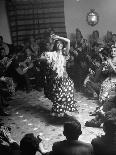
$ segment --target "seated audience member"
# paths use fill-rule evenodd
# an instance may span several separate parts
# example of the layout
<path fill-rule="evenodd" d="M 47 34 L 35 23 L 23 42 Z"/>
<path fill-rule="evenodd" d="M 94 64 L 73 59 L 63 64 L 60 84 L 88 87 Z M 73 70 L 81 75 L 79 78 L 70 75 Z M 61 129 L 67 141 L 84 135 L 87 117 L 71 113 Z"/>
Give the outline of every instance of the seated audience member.
<path fill-rule="evenodd" d="M 5 49 L 4 48 L 0 48 L 0 66 L 1 64 L 4 68 L 5 75 L 7 71 L 11 64 L 13 60 L 14 58 L 15 60 L 15 54 L 11 56 L 12 55 L 7 56 L 5 53 Z M 7 74 L 7 76 L 8 76 L 8 75 Z"/>
<path fill-rule="evenodd" d="M 0 124 L 0 154 L 3 155 L 19 155 L 20 151 L 20 147 L 19 146 L 16 142 L 16 141 L 13 140 L 11 136 L 10 129 L 9 127 L 3 126 L 3 124 Z"/>
<path fill-rule="evenodd" d="M 0 116 L 6 116 L 10 115 L 8 114 L 4 111 L 4 107 L 8 106 L 9 105 L 8 102 L 7 102 L 10 97 L 15 94 L 15 87 L 14 83 L 12 79 L 8 77 L 1 76 L 0 79 Z"/>
<path fill-rule="evenodd" d="M 105 116 L 107 112 L 111 111 L 111 110 L 116 108 L 116 96 L 113 97 L 112 95 L 112 99 L 107 102 L 100 107 L 97 107 L 94 112 L 90 112 L 90 116 L 95 116 L 95 118 L 91 119 L 91 120 L 86 122 L 85 125 L 85 126 L 90 127 L 99 127 L 97 128 L 102 127 L 102 125 L 104 121 Z"/>
<path fill-rule="evenodd" d="M 4 37 L 0 36 L 0 48 L 4 48 L 5 49 L 4 52 L 5 52 L 4 54 L 6 57 L 9 53 L 9 48 L 7 44 L 5 42 L 4 44 L 3 38 Z"/>
<path fill-rule="evenodd" d="M 9 154 L 12 155 L 36 155 L 34 154 L 38 155 L 42 155 L 41 154 L 39 151 L 39 147 L 41 140 L 40 138 L 34 136 L 34 134 L 32 133 L 25 134 L 23 138 L 21 139 L 20 144 L 20 145 L 14 140 L 13 140 L 10 132 L 10 128 L 8 127 L 4 127 L 6 126 L 1 125 L 0 130 L 0 154 L 5 155 Z M 42 147 L 41 146 L 42 152 L 45 152 Z"/>
<path fill-rule="evenodd" d="M 95 99 L 96 98 L 98 98 L 100 87 L 100 82 L 96 82 L 94 81 L 95 77 L 95 72 L 93 70 L 89 69 L 89 73 L 85 79 L 84 82 L 84 86 L 85 90 L 84 90 L 86 94 L 87 95 Z"/>
<path fill-rule="evenodd" d="M 99 31 L 98 30 L 94 30 L 96 31 L 93 31 L 91 35 L 90 35 L 88 39 L 89 39 L 89 43 L 90 51 L 91 54 L 94 58 L 94 55 L 98 50 L 101 43 L 99 35 Z"/>
<path fill-rule="evenodd" d="M 93 31 L 92 36 L 93 44 L 101 42 L 100 41 L 99 32 L 100 31 L 97 30 Z"/>
<path fill-rule="evenodd" d="M 93 153 L 93 149 L 91 144 L 85 143 L 81 141 L 78 140 L 79 136 L 82 134 L 81 127 L 81 123 L 76 120 L 72 120 L 74 121 L 67 122 L 66 121 L 64 125 L 64 129 L 63 133 L 66 138 L 66 140 L 54 143 L 52 148 L 52 152 L 51 150 L 50 155 L 92 155 Z"/>
<path fill-rule="evenodd" d="M 3 47 L 0 47 L 0 60 L 3 60 L 5 56 L 6 59 L 5 50 Z"/>
<path fill-rule="evenodd" d="M 4 111 L 4 107 L 7 106 L 8 106 L 7 99 L 13 95 L 14 95 L 15 91 L 15 88 L 14 83 L 12 79 L 13 78 L 6 77 L 5 73 L 6 71 L 6 63 L 7 59 L 4 59 L 4 61 L 0 60 L 0 116 L 7 116 L 8 114 Z"/>
<path fill-rule="evenodd" d="M 105 119 L 103 125 L 103 129 L 105 133 L 105 135 L 103 135 L 100 137 L 98 137 L 92 140 L 91 144 L 93 145 L 94 155 L 116 155 L 116 110 L 114 107 L 112 110 L 107 112 L 105 115 Z"/>
<path fill-rule="evenodd" d="M 113 38 L 113 35 L 111 31 L 107 31 L 107 32 L 104 38 L 104 42 L 107 46 L 111 47 L 113 43 L 112 36 Z"/>
<path fill-rule="evenodd" d="M 5 49 L 4 48 L 0 48 L 0 64 L 4 66 L 4 73 L 6 71 L 10 64 L 9 63 L 9 59 L 6 55 L 5 53 Z"/>
<path fill-rule="evenodd" d="M 39 147 L 40 139 L 36 138 L 33 133 L 28 133 L 30 134 L 26 134 L 21 140 L 20 143 L 20 147 L 21 155 L 36 155 L 34 154 L 38 155 L 36 154 L 41 155 L 40 151 L 39 153 Z"/>
<path fill-rule="evenodd" d="M 89 63 L 89 65 L 94 71 L 99 67 L 102 60 L 101 61 L 100 52 L 101 48 L 103 45 L 99 38 L 99 31 L 95 30 L 97 31 L 93 31 L 92 35 L 89 36 L 88 52 L 87 58 Z"/>

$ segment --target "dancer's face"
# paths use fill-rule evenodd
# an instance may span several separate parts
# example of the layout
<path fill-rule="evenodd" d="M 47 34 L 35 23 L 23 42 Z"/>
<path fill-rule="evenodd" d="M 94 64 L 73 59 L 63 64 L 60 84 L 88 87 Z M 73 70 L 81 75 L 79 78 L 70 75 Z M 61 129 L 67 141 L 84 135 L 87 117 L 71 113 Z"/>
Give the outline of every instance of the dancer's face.
<path fill-rule="evenodd" d="M 63 49 L 63 45 L 61 41 L 57 41 L 57 48 L 58 50 L 62 50 Z"/>

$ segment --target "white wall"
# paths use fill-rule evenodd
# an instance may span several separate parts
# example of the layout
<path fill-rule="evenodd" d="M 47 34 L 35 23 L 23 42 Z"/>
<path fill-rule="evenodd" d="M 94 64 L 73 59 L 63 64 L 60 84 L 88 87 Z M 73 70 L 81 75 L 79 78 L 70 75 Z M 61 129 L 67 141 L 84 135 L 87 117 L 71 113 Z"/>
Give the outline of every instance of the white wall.
<path fill-rule="evenodd" d="M 5 5 L 5 0 L 0 0 L 0 35 L 2 35 L 4 39 L 5 42 L 10 44 L 11 42 L 11 38 L 9 26 L 8 21 L 6 10 Z"/>
<path fill-rule="evenodd" d="M 70 33 L 74 33 L 76 28 L 78 28 L 81 30 L 84 37 L 87 37 L 88 33 L 89 34 L 94 30 L 99 30 L 100 34 L 101 37 L 106 34 L 107 30 L 109 30 L 113 32 L 114 33 L 116 33 L 116 0 L 79 0 L 81 1 L 75 0 L 64 0 L 64 8 L 65 16 L 66 30 L 69 38 L 70 34 Z M 89 11 L 90 9 L 94 9 L 99 13 L 100 17 L 99 23 L 96 26 L 92 27 L 87 24 L 86 19 L 86 15 Z"/>

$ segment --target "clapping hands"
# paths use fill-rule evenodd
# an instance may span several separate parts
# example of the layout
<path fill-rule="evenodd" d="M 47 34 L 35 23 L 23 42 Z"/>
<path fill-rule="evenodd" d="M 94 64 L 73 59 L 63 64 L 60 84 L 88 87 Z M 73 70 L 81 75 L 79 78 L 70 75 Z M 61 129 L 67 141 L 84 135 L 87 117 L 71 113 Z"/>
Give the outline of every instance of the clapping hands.
<path fill-rule="evenodd" d="M 2 126 L 1 125 L 0 132 L 0 138 L 3 142 L 4 141 L 8 143 L 12 143 L 15 142 L 12 138 L 9 130 L 8 127 Z"/>

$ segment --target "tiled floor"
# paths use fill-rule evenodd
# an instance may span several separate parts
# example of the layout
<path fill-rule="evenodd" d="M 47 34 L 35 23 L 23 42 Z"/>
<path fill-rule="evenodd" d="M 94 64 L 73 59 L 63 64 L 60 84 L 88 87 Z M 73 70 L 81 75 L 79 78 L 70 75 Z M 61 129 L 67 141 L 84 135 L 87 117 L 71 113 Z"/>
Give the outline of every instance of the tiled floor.
<path fill-rule="evenodd" d="M 27 133 L 32 132 L 36 135 L 40 134 L 43 140 L 44 147 L 48 149 L 49 150 L 51 150 L 52 144 L 56 141 L 63 140 L 64 138 L 63 134 L 62 133 L 63 129 L 62 125 L 61 120 L 53 120 L 50 115 L 50 110 L 52 106 L 52 104 L 48 99 L 44 98 L 44 96 L 43 92 L 33 91 L 31 93 L 27 94 L 24 92 L 18 91 L 16 95 L 17 96 L 14 96 L 13 100 L 9 102 L 11 104 L 10 105 L 7 109 L 8 112 L 12 115 L 8 117 L 1 117 L 1 121 L 6 125 L 11 126 L 11 132 L 13 139 L 15 139 L 19 144 L 20 139 Z M 91 139 L 103 133 L 102 129 L 86 127 L 84 125 L 86 121 L 91 119 L 92 117 L 89 116 L 89 112 L 94 110 L 97 105 L 95 100 L 88 100 L 83 94 L 79 93 L 75 93 L 75 97 L 79 106 L 79 113 L 74 113 L 74 116 L 81 122 L 83 134 L 80 136 L 80 140 L 82 140 L 86 142 L 91 142 Z"/>

